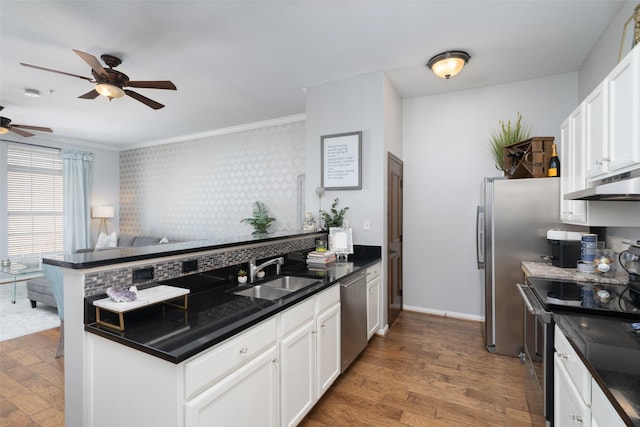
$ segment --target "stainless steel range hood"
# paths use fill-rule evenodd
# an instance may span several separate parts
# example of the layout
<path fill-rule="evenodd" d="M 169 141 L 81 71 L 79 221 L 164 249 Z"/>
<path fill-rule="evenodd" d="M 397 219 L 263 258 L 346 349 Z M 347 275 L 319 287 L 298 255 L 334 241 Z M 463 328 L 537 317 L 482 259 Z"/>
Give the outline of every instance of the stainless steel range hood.
<path fill-rule="evenodd" d="M 640 201 L 640 169 L 632 171 L 627 172 L 602 179 L 591 183 L 591 187 L 586 189 L 565 194 L 564 200 L 586 200 L 609 201 Z"/>

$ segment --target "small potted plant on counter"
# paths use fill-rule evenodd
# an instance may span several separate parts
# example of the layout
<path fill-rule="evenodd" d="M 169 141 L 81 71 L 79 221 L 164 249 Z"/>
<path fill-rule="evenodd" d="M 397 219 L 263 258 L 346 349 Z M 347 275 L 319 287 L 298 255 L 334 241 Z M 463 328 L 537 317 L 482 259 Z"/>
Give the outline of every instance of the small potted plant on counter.
<path fill-rule="evenodd" d="M 338 212 L 337 206 L 339 202 L 339 198 L 335 198 L 332 204 L 329 212 L 321 209 L 321 214 L 325 229 L 329 229 L 329 227 L 342 227 L 344 220 L 344 216 L 349 207 L 342 208 Z"/>
<path fill-rule="evenodd" d="M 245 218 L 240 221 L 245 222 L 250 224 L 254 229 L 253 235 L 264 234 L 268 234 L 268 228 L 276 219 L 269 216 L 269 212 L 263 202 L 259 201 L 255 201 L 255 207 L 253 211 L 253 216 L 250 218 Z"/>
<path fill-rule="evenodd" d="M 242 284 L 247 282 L 247 273 L 245 270 L 241 269 L 240 269 L 237 274 L 237 276 L 238 282 Z"/>

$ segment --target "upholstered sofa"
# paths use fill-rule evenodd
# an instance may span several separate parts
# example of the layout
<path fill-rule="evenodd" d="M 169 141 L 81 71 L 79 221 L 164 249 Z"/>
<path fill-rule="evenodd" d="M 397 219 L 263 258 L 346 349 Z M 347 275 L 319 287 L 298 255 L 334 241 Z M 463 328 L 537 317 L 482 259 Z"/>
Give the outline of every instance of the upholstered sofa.
<path fill-rule="evenodd" d="M 32 308 L 36 307 L 38 302 L 55 307 L 56 303 L 48 283 L 45 277 L 28 280 L 26 284 L 27 290 L 27 298 L 30 300 Z M 123 235 L 117 237 L 117 246 L 114 248 L 138 247 L 149 246 L 158 244 L 169 243 L 169 240 L 165 237 L 135 236 L 129 236 Z M 99 249 L 90 248 L 77 250 L 76 253 L 81 253 L 92 252 L 96 250 L 105 250 L 112 249 L 115 247 L 106 247 Z"/>

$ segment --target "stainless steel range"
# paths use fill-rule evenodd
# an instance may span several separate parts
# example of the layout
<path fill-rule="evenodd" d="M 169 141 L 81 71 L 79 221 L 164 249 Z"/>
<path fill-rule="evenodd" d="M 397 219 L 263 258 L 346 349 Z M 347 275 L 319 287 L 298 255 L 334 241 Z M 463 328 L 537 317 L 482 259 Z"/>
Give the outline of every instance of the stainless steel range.
<path fill-rule="evenodd" d="M 640 304 L 630 297 L 631 285 L 619 285 L 528 277 L 525 283 L 516 285 L 526 307 L 524 319 L 525 336 L 524 349 L 521 359 L 529 366 L 531 376 L 535 382 L 542 398 L 540 403 L 548 426 L 552 425 L 553 415 L 553 371 L 554 329 L 553 312 L 577 312 L 633 319 L 640 319 Z"/>

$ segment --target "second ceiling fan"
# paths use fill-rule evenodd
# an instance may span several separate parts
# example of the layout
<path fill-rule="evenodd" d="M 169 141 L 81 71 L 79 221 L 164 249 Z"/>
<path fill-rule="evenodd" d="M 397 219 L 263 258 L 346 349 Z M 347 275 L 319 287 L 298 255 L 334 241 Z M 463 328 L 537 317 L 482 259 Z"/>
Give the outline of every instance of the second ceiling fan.
<path fill-rule="evenodd" d="M 96 84 L 94 89 L 78 97 L 86 99 L 94 99 L 100 95 L 106 96 L 109 100 L 127 95 L 137 100 L 154 109 L 159 109 L 165 106 L 157 102 L 129 89 L 125 89 L 126 87 L 159 89 L 178 90 L 172 82 L 167 80 L 161 81 L 131 81 L 127 75 L 113 69 L 122 63 L 121 59 L 115 56 L 107 54 L 100 55 L 102 59 L 109 68 L 104 68 L 100 63 L 96 57 L 88 53 L 73 49 L 91 68 L 92 78 L 25 63 L 19 63 L 24 66 L 32 68 L 80 78 Z"/>

